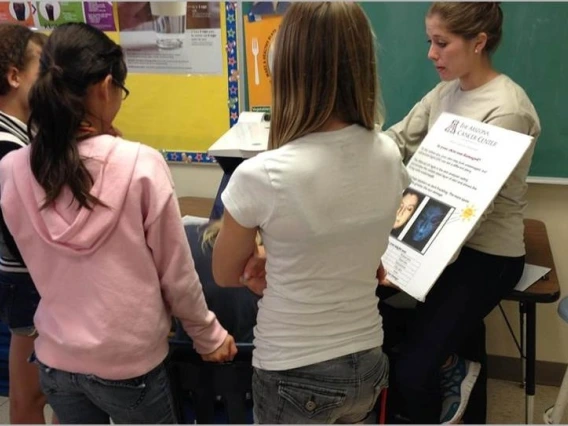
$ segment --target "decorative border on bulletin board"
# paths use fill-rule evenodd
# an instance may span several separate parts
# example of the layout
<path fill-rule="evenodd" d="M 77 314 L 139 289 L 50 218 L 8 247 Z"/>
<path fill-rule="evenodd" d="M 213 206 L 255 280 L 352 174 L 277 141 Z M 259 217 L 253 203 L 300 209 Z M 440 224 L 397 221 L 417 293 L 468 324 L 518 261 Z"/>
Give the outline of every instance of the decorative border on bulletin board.
<path fill-rule="evenodd" d="M 226 26 L 226 37 L 227 43 L 225 47 L 227 54 L 228 86 L 227 84 L 228 95 L 229 123 L 230 127 L 237 123 L 239 116 L 239 98 L 238 87 L 239 75 L 237 55 L 237 2 L 226 1 L 225 4 Z M 205 152 L 175 151 L 161 150 L 161 152 L 167 162 L 187 164 L 216 164 L 216 160 Z"/>
<path fill-rule="evenodd" d="M 170 163 L 191 164 L 218 164 L 214 157 L 210 156 L 205 152 L 178 151 L 173 151 L 161 150 L 162 156 L 163 154 L 165 160 Z"/>

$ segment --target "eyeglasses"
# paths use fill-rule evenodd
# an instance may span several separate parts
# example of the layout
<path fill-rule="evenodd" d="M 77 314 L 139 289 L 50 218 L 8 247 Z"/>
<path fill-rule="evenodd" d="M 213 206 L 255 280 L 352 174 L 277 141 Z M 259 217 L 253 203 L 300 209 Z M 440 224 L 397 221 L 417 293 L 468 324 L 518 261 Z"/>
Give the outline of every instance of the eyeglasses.
<path fill-rule="evenodd" d="M 130 93 L 128 89 L 122 84 L 115 80 L 113 80 L 113 83 L 123 91 L 123 95 L 122 99 L 123 101 L 127 99 Z"/>

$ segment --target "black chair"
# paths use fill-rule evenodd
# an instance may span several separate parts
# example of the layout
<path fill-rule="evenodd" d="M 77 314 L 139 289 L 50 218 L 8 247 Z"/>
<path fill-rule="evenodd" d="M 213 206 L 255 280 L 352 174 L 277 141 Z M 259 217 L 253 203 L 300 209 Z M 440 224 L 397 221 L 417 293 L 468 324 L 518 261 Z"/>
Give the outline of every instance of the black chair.
<path fill-rule="evenodd" d="M 185 341 L 171 340 L 169 362 L 171 386 L 176 400 L 177 416 L 179 423 L 187 424 L 191 423 L 206 424 L 252 424 L 252 344 L 237 344 L 238 353 L 233 362 L 220 364 L 204 362 L 194 349 L 192 343 Z"/>
<path fill-rule="evenodd" d="M 223 423 L 236 424 L 252 423 L 252 350 L 253 328 L 256 323 L 258 297 L 245 288 L 220 288 L 214 281 L 211 266 L 212 249 L 208 246 L 202 247 L 202 235 L 205 227 L 200 225 L 186 225 L 185 230 L 195 263 L 195 267 L 203 287 L 204 296 L 209 307 L 217 316 L 220 323 L 237 340 L 238 354 L 232 363 L 218 364 L 204 362 L 193 348 L 193 343 L 176 319 L 170 342 L 170 378 L 177 407 L 178 421 L 182 423 L 219 424 Z"/>
<path fill-rule="evenodd" d="M 233 336 L 236 342 L 243 343 L 251 343 L 253 339 L 253 329 L 256 324 L 256 318 L 258 310 L 257 304 L 260 298 L 245 287 L 221 288 L 215 282 L 212 270 L 212 249 L 209 245 L 203 246 L 202 241 L 203 233 L 206 227 L 202 225 L 185 225 L 185 231 L 194 261 L 195 267 L 201 282 L 205 298 L 210 310 L 214 312 L 222 326 Z M 189 339 L 178 324 L 178 333 L 175 337 L 179 340 Z"/>

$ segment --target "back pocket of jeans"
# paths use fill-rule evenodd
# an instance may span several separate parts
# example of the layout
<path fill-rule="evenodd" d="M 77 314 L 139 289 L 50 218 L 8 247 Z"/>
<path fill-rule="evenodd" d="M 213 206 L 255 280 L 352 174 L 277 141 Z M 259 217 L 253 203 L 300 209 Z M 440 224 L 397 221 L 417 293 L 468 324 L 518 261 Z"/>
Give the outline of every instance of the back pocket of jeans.
<path fill-rule="evenodd" d="M 121 409 L 134 409 L 138 407 L 145 397 L 147 390 L 147 382 L 146 384 L 147 375 L 131 379 L 121 380 L 110 380 L 101 378 L 93 375 L 86 376 L 89 386 L 90 393 L 98 400 L 102 407 L 109 406 Z"/>
<path fill-rule="evenodd" d="M 346 399 L 346 391 L 339 389 L 334 389 L 303 383 L 280 381 L 278 388 L 279 396 L 297 408 L 306 417 L 312 419 L 316 418 L 322 422 L 326 422 L 327 419 L 318 419 L 323 416 L 329 417 L 330 411 L 343 405 Z"/>
<path fill-rule="evenodd" d="M 35 356 L 35 351 L 30 358 L 34 358 L 34 362 L 38 365 L 39 373 L 39 381 L 42 392 L 46 395 L 51 395 L 56 393 L 59 389 L 56 376 L 58 371 L 49 367 L 40 362 Z"/>

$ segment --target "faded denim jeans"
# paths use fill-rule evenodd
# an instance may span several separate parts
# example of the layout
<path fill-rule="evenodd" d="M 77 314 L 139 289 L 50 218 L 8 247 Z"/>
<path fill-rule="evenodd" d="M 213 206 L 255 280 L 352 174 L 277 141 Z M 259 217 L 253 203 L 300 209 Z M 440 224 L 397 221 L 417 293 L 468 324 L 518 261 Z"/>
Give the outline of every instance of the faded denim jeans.
<path fill-rule="evenodd" d="M 363 423 L 377 423 L 378 419 L 372 414 L 377 399 L 382 390 L 388 386 L 388 358 L 379 347 L 303 367 L 284 371 L 268 371 L 255 368 L 253 376 L 254 423 L 267 424 L 284 424 Z"/>
<path fill-rule="evenodd" d="M 42 389 L 61 424 L 109 424 L 111 418 L 114 424 L 172 424 L 176 423 L 175 407 L 166 366 L 164 362 L 148 373 L 139 377 L 123 380 L 111 380 L 103 379 L 93 375 L 77 374 L 51 368 L 37 360 L 40 372 L 40 383 Z"/>

